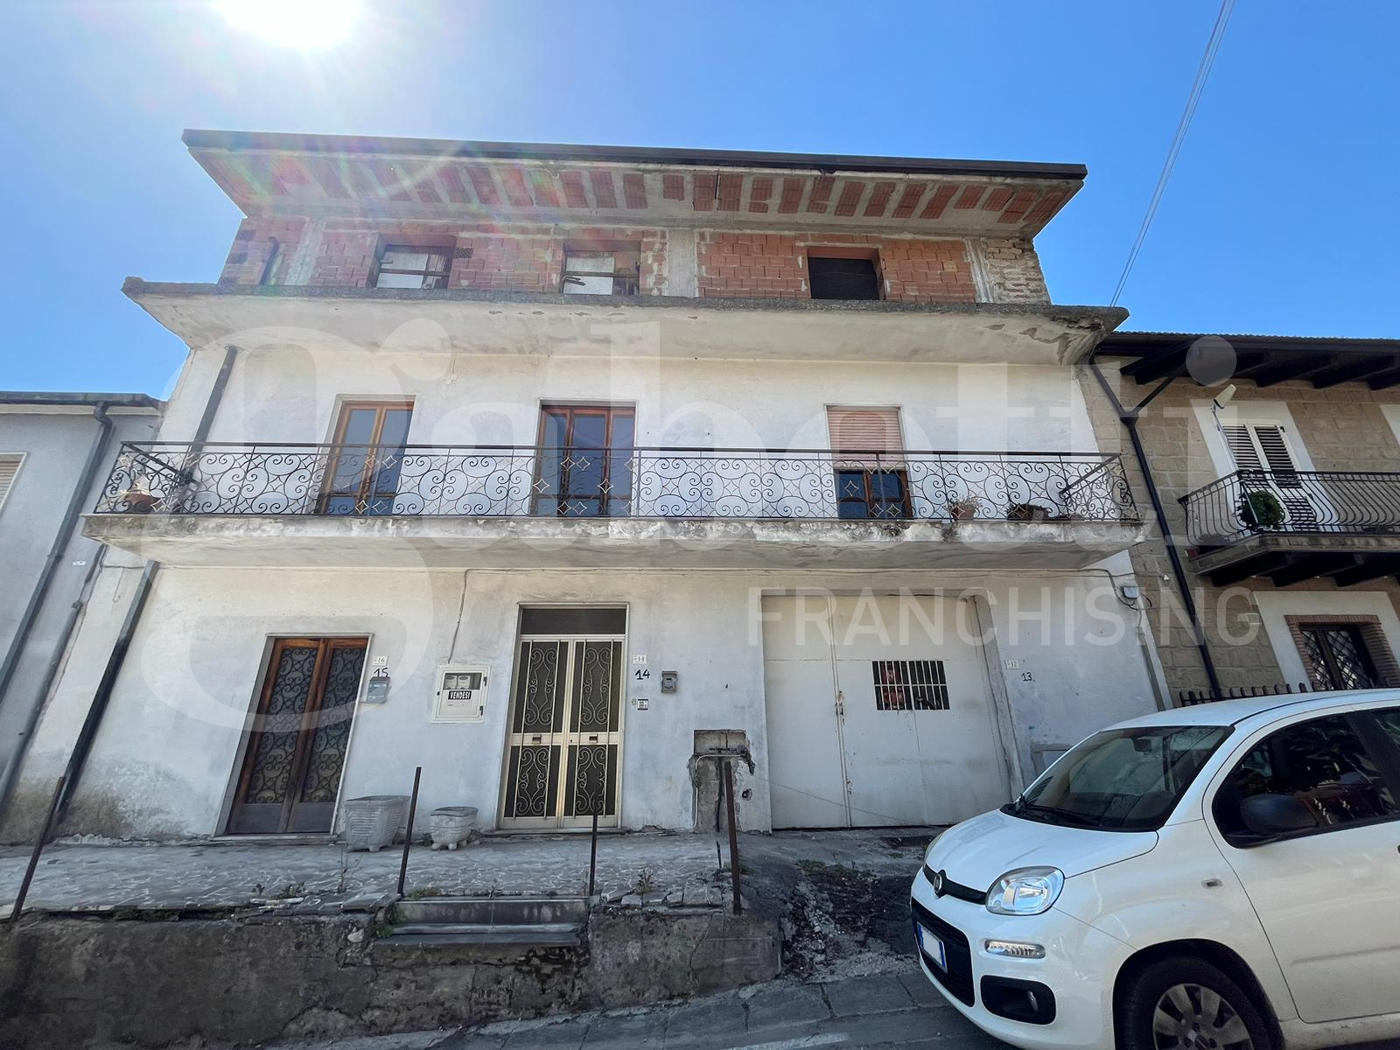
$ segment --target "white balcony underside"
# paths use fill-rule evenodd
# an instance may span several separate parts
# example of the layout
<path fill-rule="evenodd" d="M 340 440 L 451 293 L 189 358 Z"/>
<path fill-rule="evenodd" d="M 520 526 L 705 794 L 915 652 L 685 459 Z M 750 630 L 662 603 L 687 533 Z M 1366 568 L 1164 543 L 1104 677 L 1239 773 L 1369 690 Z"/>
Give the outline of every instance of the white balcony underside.
<path fill-rule="evenodd" d="M 626 299 L 592 295 L 489 293 L 466 290 L 414 291 L 344 288 L 253 287 L 188 284 L 152 284 L 128 278 L 125 293 L 190 347 L 232 344 L 248 349 L 287 347 L 419 352 L 432 351 L 514 355 L 670 357 L 706 359 L 809 360 L 1065 365 L 1085 357 L 1099 337 L 1122 321 L 1125 311 L 1105 307 L 993 304 L 934 304 L 645 297 Z"/>
<path fill-rule="evenodd" d="M 199 515 L 99 514 L 85 517 L 84 534 L 137 556 L 173 565 L 194 566 L 350 568 L 675 568 L 698 569 L 839 568 L 850 569 L 1083 568 L 1142 540 L 1146 528 L 1138 523 L 965 521 L 961 522 L 710 521 L 688 520 L 408 517 L 274 517 Z"/>

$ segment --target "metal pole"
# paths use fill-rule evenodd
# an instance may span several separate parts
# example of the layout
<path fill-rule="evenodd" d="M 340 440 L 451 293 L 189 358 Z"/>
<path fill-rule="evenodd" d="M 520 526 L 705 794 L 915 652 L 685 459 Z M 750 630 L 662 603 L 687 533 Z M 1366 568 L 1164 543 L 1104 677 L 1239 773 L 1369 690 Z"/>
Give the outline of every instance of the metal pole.
<path fill-rule="evenodd" d="M 42 850 L 52 831 L 60 798 L 61 798 L 67 776 L 60 776 L 57 781 L 43 828 L 35 844 L 9 918 L 10 925 L 18 921 L 37 867 Z"/>
<path fill-rule="evenodd" d="M 598 814 L 595 807 L 592 818 L 590 865 L 588 889 L 588 896 L 592 897 L 595 892 L 598 824 Z"/>
<path fill-rule="evenodd" d="M 401 864 L 397 887 L 398 897 L 403 898 L 410 849 L 412 841 L 413 831 L 422 766 L 415 768 L 415 776 L 411 795 L 407 826 L 401 860 Z"/>
<path fill-rule="evenodd" d="M 723 762 L 727 809 L 733 904 L 733 914 L 740 914 L 742 910 L 740 890 L 740 863 L 738 857 L 732 763 L 727 759 Z"/>

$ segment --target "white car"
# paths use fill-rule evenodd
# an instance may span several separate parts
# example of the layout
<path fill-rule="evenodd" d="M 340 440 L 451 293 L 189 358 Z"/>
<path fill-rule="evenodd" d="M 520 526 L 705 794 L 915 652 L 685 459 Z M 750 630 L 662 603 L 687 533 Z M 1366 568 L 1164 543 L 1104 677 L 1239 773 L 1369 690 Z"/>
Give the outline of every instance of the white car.
<path fill-rule="evenodd" d="M 914 881 L 911 904 L 921 966 L 951 1004 L 986 1032 L 1019 1047 L 1146 1050 L 1290 1050 L 1400 1037 L 1400 689 L 1265 697 L 1197 705 L 1127 721 L 1089 737 L 1053 764 L 1015 802 L 957 825 L 934 840 Z"/>

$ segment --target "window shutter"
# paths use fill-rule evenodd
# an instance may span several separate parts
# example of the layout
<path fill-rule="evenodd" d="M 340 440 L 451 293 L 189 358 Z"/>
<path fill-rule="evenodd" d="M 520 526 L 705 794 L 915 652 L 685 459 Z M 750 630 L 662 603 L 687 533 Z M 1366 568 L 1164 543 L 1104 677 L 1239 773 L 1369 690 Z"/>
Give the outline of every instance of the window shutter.
<path fill-rule="evenodd" d="M 22 459 L 20 455 L 0 455 L 0 507 L 2 507 L 17 475 Z"/>
<path fill-rule="evenodd" d="M 827 409 L 831 449 L 836 452 L 865 452 L 898 453 L 903 451 L 899 412 L 899 408 L 831 407 Z"/>
<path fill-rule="evenodd" d="M 1296 472 L 1297 468 L 1287 444 L 1281 426 L 1273 424 L 1255 424 L 1253 428 L 1255 436 L 1269 470 L 1276 472 L 1289 473 Z"/>
<path fill-rule="evenodd" d="M 1264 466 L 1250 434 L 1250 427 L 1245 424 L 1224 424 L 1222 427 L 1228 448 L 1239 470 L 1263 470 Z"/>

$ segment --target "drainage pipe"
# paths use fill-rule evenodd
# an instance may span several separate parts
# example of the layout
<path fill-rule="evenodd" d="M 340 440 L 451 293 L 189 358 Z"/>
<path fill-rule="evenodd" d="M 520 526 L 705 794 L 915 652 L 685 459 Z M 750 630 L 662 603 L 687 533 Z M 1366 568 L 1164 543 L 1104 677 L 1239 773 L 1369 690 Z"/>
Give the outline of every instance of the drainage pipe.
<path fill-rule="evenodd" d="M 1091 355 L 1088 365 L 1128 433 L 1138 465 L 1141 471 L 1171 565 L 1181 600 L 1191 626 L 1194 641 L 1212 690 L 1218 695 L 1221 691 L 1221 685 L 1183 564 L 1137 427 L 1142 410 L 1180 376 L 1178 372 L 1169 375 L 1134 408 L 1126 409 Z"/>

